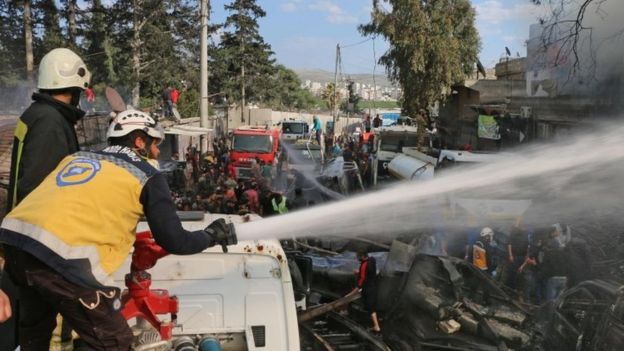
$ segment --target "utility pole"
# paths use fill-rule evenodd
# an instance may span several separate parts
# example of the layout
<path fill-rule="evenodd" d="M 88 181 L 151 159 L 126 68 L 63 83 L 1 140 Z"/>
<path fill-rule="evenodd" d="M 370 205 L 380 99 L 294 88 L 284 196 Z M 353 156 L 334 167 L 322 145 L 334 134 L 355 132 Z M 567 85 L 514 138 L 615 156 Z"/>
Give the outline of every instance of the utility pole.
<path fill-rule="evenodd" d="M 32 23 L 31 0 L 23 0 L 23 24 L 24 28 L 25 50 L 26 72 L 26 77 L 30 84 L 33 84 L 34 80 L 34 70 L 33 66 L 34 61 L 33 48 Z"/>
<path fill-rule="evenodd" d="M 208 69 L 207 61 L 208 57 L 207 52 L 208 30 L 208 16 L 209 0 L 200 0 L 201 33 L 200 42 L 200 117 L 200 126 L 204 128 L 208 128 Z"/>
<path fill-rule="evenodd" d="M 242 35 L 241 36 L 241 69 L 241 123 L 245 123 L 244 108 L 245 110 L 245 72 L 244 51 L 244 43 Z"/>
<path fill-rule="evenodd" d="M 338 76 L 338 72 L 340 57 L 340 47 L 338 43 L 336 46 L 335 68 L 334 81 L 333 104 L 332 119 L 333 123 L 332 134 L 335 135 L 337 115 L 337 88 Z"/>
<path fill-rule="evenodd" d="M 245 107 L 245 67 L 244 62 L 243 60 L 241 67 L 241 123 L 245 123 L 244 111 Z"/>

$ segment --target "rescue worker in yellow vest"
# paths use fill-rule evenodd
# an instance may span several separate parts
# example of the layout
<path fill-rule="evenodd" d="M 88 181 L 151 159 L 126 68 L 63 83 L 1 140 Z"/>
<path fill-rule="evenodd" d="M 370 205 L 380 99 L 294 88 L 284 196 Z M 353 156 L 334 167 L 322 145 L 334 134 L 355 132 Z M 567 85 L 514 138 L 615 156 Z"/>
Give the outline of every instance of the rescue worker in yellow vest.
<path fill-rule="evenodd" d="M 279 193 L 273 193 L 271 202 L 273 210 L 273 214 L 284 214 L 288 213 L 287 201 L 286 197 Z"/>
<path fill-rule="evenodd" d="M 122 264 L 129 254 L 135 239 L 135 229 L 140 218 L 144 214 L 156 242 L 171 254 L 185 255 L 198 253 L 214 245 L 231 245 L 237 242 L 235 234 L 221 219 L 211 223 L 206 229 L 192 232 L 183 229 L 176 212 L 165 177 L 151 164 L 159 152 L 157 144 L 163 139 L 163 132 L 150 116 L 140 111 L 128 110 L 117 115 L 111 123 L 107 134 L 110 146 L 99 152 L 77 152 L 63 159 L 55 170 L 13 210 L 3 220 L 0 231 L 0 241 L 7 249 L 7 271 L 18 286 L 20 295 L 20 350 L 48 350 L 57 311 L 72 325 L 86 347 L 96 350 L 129 350 L 134 337 L 120 311 L 120 290 L 112 286 L 112 275 Z"/>
<path fill-rule="evenodd" d="M 491 275 L 496 268 L 496 244 L 493 238 L 494 236 L 494 231 L 488 227 L 484 227 L 480 233 L 480 239 L 473 244 L 473 264 L 478 268 Z"/>

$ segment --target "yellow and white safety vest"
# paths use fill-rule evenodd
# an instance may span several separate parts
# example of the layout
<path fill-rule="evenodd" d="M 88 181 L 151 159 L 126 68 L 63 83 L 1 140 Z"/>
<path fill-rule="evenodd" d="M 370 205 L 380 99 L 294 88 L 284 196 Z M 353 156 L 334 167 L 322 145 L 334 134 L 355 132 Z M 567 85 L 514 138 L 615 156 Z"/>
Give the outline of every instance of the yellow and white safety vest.
<path fill-rule="evenodd" d="M 3 220 L 0 233 L 0 241 L 30 253 L 74 283 L 86 286 L 100 287 L 113 285 L 111 274 L 117 270 L 126 258 L 135 240 L 136 225 L 143 214 L 143 207 L 140 201 L 141 190 L 149 178 L 159 171 L 127 147 L 113 146 L 99 152 L 77 152 L 63 159 L 54 171 L 14 209 Z"/>

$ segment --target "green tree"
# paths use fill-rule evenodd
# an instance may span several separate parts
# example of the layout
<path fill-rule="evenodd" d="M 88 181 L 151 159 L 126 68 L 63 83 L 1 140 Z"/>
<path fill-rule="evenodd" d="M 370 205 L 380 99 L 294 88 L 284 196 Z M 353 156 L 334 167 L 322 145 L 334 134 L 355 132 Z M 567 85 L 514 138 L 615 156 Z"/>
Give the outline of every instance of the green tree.
<path fill-rule="evenodd" d="M 269 88 L 275 71 L 273 53 L 269 44 L 265 43 L 263 38 L 259 33 L 257 20 L 267 14 L 254 0 L 236 0 L 230 4 L 224 6 L 230 13 L 224 24 L 225 31 L 222 35 L 220 43 L 213 59 L 221 61 L 216 67 L 216 74 L 222 78 L 214 80 L 218 85 L 218 91 L 226 92 L 229 100 L 240 102 L 241 107 L 245 105 L 246 101 L 251 101 L 261 103 L 268 99 L 267 89 Z"/>
<path fill-rule="evenodd" d="M 296 73 L 282 65 L 280 64 L 275 66 L 275 73 L 272 78 L 271 84 L 266 93 L 266 102 L 267 106 L 280 110 L 306 109 L 310 107 L 310 101 L 304 92 L 302 92 L 301 81 Z"/>
<path fill-rule="evenodd" d="M 12 85 L 25 77 L 25 65 L 24 61 L 25 53 L 21 2 L 14 0 L 0 0 L 0 84 L 3 86 Z"/>
<path fill-rule="evenodd" d="M 361 98 L 360 96 L 356 94 L 355 89 L 355 81 L 349 81 L 347 88 L 348 94 L 347 99 L 340 105 L 341 111 L 348 113 L 357 113 L 361 111 L 359 105 Z"/>
<path fill-rule="evenodd" d="M 66 36 L 68 39 L 68 47 L 73 50 L 76 50 L 78 47 L 78 40 L 77 40 L 79 28 L 78 27 L 78 13 L 80 10 L 77 3 L 77 0 L 60 0 L 61 5 L 63 6 L 62 15 L 66 22 Z"/>
<path fill-rule="evenodd" d="M 48 52 L 55 48 L 63 47 L 67 47 L 66 39 L 63 36 L 60 25 L 59 11 L 54 0 L 41 0 L 41 2 L 37 3 L 36 9 L 40 14 L 40 22 L 41 26 L 44 30 L 43 34 L 40 39 L 40 44 L 36 47 L 36 51 L 37 62 Z"/>
<path fill-rule="evenodd" d="M 111 13 L 113 26 L 111 36 L 118 47 L 113 60 L 120 63 L 117 72 L 119 79 L 119 85 L 125 86 L 130 92 L 132 105 L 140 106 L 140 101 L 157 101 L 157 99 L 142 99 L 142 97 L 157 97 L 165 85 L 178 85 L 182 79 L 182 73 L 187 73 L 197 67 L 196 61 L 189 61 L 190 54 L 182 48 L 184 43 L 191 41 L 189 27 L 180 23 L 190 21 L 194 16 L 193 3 L 186 0 L 119 0 L 113 5 Z"/>
<path fill-rule="evenodd" d="M 118 49 L 113 44 L 109 30 L 109 23 L 110 17 L 108 13 L 108 9 L 102 4 L 101 0 L 91 0 L 87 16 L 83 17 L 84 39 L 83 43 L 85 52 L 84 59 L 89 69 L 92 73 L 92 84 L 102 88 L 107 85 L 114 85 L 118 80 L 113 58 L 117 53 Z M 66 0 L 70 3 L 73 0 Z"/>
<path fill-rule="evenodd" d="M 358 27 L 363 35 L 380 35 L 388 41 L 389 49 L 379 59 L 380 64 L 385 65 L 390 79 L 399 83 L 403 91 L 402 109 L 404 113 L 414 116 L 420 108 L 426 108 L 437 100 L 444 99 L 454 84 L 463 83 L 467 75 L 471 73 L 476 62 L 480 44 L 478 33 L 475 27 L 475 12 L 469 0 L 373 0 L 372 22 Z M 392 9 L 389 13 L 378 2 L 386 1 Z"/>
<path fill-rule="evenodd" d="M 334 111 L 337 105 L 339 105 L 342 98 L 340 91 L 335 91 L 335 87 L 334 83 L 328 83 L 324 89 L 321 93 L 321 97 L 325 102 L 326 106 L 330 111 Z"/>

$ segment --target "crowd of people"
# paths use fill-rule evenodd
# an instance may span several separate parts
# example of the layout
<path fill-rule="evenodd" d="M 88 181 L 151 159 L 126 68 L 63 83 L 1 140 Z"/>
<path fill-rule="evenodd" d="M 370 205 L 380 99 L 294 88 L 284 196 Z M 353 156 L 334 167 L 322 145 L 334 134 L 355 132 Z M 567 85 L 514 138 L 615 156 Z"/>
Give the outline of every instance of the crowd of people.
<path fill-rule="evenodd" d="M 259 158 L 251 161 L 251 178 L 237 178 L 229 158 L 229 146 L 230 140 L 226 137 L 216 139 L 212 146 L 212 150 L 202 155 L 195 147 L 187 147 L 184 166 L 170 173 L 169 181 L 173 198 L 178 210 L 183 211 L 193 210 L 213 213 L 236 214 L 240 215 L 257 214 L 264 217 L 286 213 L 290 210 L 306 207 L 308 203 L 303 199 L 301 188 L 295 188 L 292 199 L 288 199 L 284 194 L 276 189 L 275 182 L 278 172 L 278 166 L 268 163 L 263 163 Z M 173 155 L 173 159 L 177 159 L 178 155 Z"/>
<path fill-rule="evenodd" d="M 468 231 L 462 253 L 464 259 L 489 276 L 515 291 L 522 300 L 528 303 L 539 304 L 556 299 L 565 289 L 591 277 L 591 257 L 587 243 L 583 240 L 572 236 L 572 231 L 570 227 L 560 222 L 544 228 L 528 228 L 518 224 L 513 226 L 508 235 L 495 231 L 490 226 Z M 438 255 L 451 255 L 456 254 L 449 246 L 447 235 L 443 231 L 439 231 L 425 237 L 420 246 L 423 253 Z"/>

